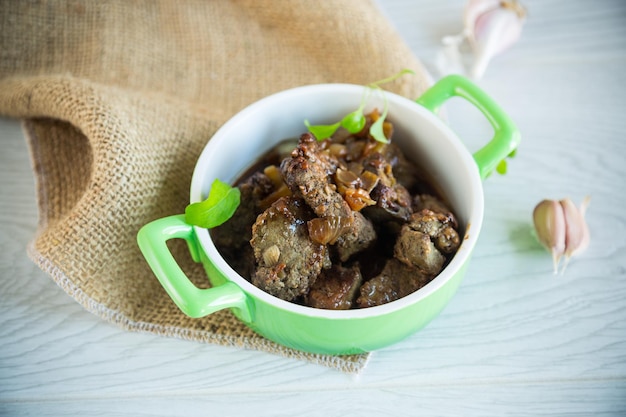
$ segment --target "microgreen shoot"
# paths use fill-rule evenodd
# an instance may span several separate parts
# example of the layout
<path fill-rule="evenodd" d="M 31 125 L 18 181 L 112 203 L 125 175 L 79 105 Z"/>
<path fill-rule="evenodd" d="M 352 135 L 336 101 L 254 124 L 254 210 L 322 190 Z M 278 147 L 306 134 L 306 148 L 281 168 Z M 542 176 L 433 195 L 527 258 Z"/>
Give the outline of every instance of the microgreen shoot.
<path fill-rule="evenodd" d="M 322 140 L 327 138 L 333 135 L 338 128 L 339 128 L 342 123 L 338 122 L 332 125 L 310 125 L 309 120 L 304 120 L 304 123 L 311 133 L 315 136 L 317 140 Z"/>
<path fill-rule="evenodd" d="M 366 121 L 362 108 L 359 108 L 358 110 L 348 114 L 343 118 L 340 125 L 353 134 L 357 133 L 362 130 L 365 125 Z"/>
<path fill-rule="evenodd" d="M 508 165 L 507 158 L 512 159 L 510 158 L 514 158 L 516 154 L 516 150 L 514 150 L 510 153 L 503 159 L 498 163 L 495 169 L 496 172 L 501 175 L 505 175 L 507 173 L 508 169 Z M 491 175 L 491 171 L 488 175 L 489 176 Z"/>
<path fill-rule="evenodd" d="M 377 120 L 371 125 L 370 130 L 370 134 L 376 141 L 384 143 L 389 142 L 384 133 L 384 121 L 387 115 L 388 111 L 388 105 L 386 96 L 384 96 L 385 103 L 383 112 Z"/>
<path fill-rule="evenodd" d="M 382 91 L 385 102 L 383 112 L 377 121 L 372 124 L 369 133 L 376 140 L 380 142 L 387 143 L 388 141 L 383 132 L 383 125 L 388 112 L 388 104 L 387 99 L 380 85 L 386 83 L 393 81 L 405 74 L 416 74 L 411 69 L 404 69 L 394 75 L 372 83 L 368 84 L 365 89 L 361 102 L 358 109 L 344 116 L 341 121 L 330 125 L 311 125 L 307 119 L 303 122 L 308 129 L 316 138 L 319 141 L 329 138 L 335 133 L 340 126 L 344 128 L 349 132 L 353 134 L 362 130 L 366 123 L 366 118 L 364 112 L 366 104 L 372 90 Z"/>
<path fill-rule="evenodd" d="M 209 229 L 221 225 L 231 218 L 240 203 L 240 190 L 225 183 L 216 178 L 211 186 L 210 193 L 206 200 L 188 205 L 185 210 L 185 221 L 189 224 L 198 226 Z"/>
<path fill-rule="evenodd" d="M 364 113 L 364 109 L 368 99 L 371 92 L 369 88 L 365 88 L 363 92 L 360 105 L 358 109 L 346 115 L 340 122 L 342 127 L 352 134 L 360 132 L 364 127 L 366 123 L 366 119 Z"/>

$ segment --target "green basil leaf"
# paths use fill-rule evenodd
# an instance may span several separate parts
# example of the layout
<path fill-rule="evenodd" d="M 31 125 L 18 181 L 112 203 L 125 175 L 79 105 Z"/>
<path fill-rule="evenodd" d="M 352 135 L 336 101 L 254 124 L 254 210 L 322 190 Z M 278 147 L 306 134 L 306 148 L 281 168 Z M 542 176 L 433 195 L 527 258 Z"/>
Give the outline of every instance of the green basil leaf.
<path fill-rule="evenodd" d="M 383 143 L 387 143 L 389 142 L 387 138 L 386 138 L 384 134 L 383 127 L 384 120 L 381 116 L 376 122 L 374 122 L 370 128 L 370 135 L 376 140 Z"/>
<path fill-rule="evenodd" d="M 236 187 L 232 187 L 216 178 L 211 186 L 211 190 L 207 199 L 201 202 L 193 203 L 187 206 L 185 210 L 185 220 L 187 223 L 209 229 L 221 225 L 231 218 L 240 203 L 240 190 Z"/>
<path fill-rule="evenodd" d="M 383 112 L 381 116 L 371 125 L 369 134 L 376 140 L 383 143 L 389 143 L 389 141 L 384 134 L 383 124 L 385 120 L 388 113 L 388 102 L 385 96 L 385 104 Z"/>
<path fill-rule="evenodd" d="M 366 123 L 366 119 L 364 114 L 362 108 L 357 110 L 346 115 L 341 121 L 341 126 L 348 130 L 352 134 L 358 133 L 362 130 Z"/>
<path fill-rule="evenodd" d="M 310 125 L 309 121 L 305 120 L 304 122 L 308 129 L 315 137 L 319 141 L 329 138 L 333 135 L 340 126 L 340 121 L 332 125 Z"/>

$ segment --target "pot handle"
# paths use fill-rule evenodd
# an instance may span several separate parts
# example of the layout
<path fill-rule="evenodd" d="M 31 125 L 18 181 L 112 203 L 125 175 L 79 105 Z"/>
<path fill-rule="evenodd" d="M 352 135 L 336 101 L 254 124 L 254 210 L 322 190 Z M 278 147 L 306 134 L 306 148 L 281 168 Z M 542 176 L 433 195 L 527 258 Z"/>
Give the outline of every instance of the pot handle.
<path fill-rule="evenodd" d="M 141 228 L 137 235 L 137 242 L 141 251 L 152 270 L 168 294 L 183 313 L 193 318 L 203 317 L 222 309 L 229 308 L 237 308 L 242 320 L 250 322 L 252 317 L 246 301 L 247 297 L 240 287 L 229 281 L 217 286 L 206 289 L 201 289 L 195 286 L 184 273 L 172 255 L 166 243 L 169 239 L 176 238 L 184 239 L 187 243 L 193 259 L 199 261 L 199 256 L 196 237 L 193 226 L 185 222 L 184 215 L 174 215 L 152 221 Z"/>
<path fill-rule="evenodd" d="M 478 151 L 472 155 L 478 166 L 480 175 L 483 180 L 495 169 L 499 162 L 508 156 L 518 147 L 521 137 L 516 125 L 494 100 L 475 84 L 468 79 L 458 75 L 450 75 L 441 79 L 425 92 L 416 102 L 433 112 L 436 113 L 443 103 L 454 97 L 462 97 L 479 109 L 494 129 L 494 137 Z"/>

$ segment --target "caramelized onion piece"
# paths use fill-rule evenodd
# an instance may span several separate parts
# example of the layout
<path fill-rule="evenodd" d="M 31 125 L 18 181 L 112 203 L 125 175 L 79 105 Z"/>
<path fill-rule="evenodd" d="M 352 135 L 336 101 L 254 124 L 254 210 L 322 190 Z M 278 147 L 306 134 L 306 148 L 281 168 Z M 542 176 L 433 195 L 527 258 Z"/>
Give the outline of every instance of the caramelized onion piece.
<path fill-rule="evenodd" d="M 291 191 L 283 181 L 282 174 L 280 170 L 276 165 L 270 165 L 264 168 L 263 173 L 269 178 L 272 183 L 274 189 L 272 193 L 267 196 L 259 202 L 259 207 L 264 210 L 268 208 L 276 201 L 282 197 L 289 196 L 293 195 Z"/>
<path fill-rule="evenodd" d="M 347 189 L 345 193 L 344 199 L 348 204 L 353 211 L 359 211 L 365 207 L 376 204 L 376 202 L 372 199 L 367 191 L 359 188 L 357 189 Z"/>
<path fill-rule="evenodd" d="M 348 170 L 352 172 L 356 175 L 360 175 L 363 172 L 364 168 L 361 162 L 362 161 L 354 162 L 355 161 L 348 163 Z"/>
<path fill-rule="evenodd" d="M 376 153 L 384 153 L 384 151 L 387 146 L 387 144 L 371 139 L 369 139 L 366 143 L 364 148 L 363 151 L 363 157 Z"/>
<path fill-rule="evenodd" d="M 274 191 L 269 195 L 260 201 L 259 204 L 260 208 L 264 210 L 270 207 L 277 200 L 282 197 L 291 196 L 292 194 L 291 190 L 289 189 L 287 185 L 283 183 L 279 188 Z"/>
<path fill-rule="evenodd" d="M 345 160 L 349 161 L 355 161 L 359 160 L 362 156 L 365 145 L 365 141 L 361 140 L 356 141 L 352 141 L 346 145 L 347 153 Z"/>
<path fill-rule="evenodd" d="M 273 165 L 268 165 L 263 171 L 266 176 L 271 180 L 274 187 L 274 188 L 278 189 L 283 184 L 284 184 L 280 170 L 277 166 Z"/>
<path fill-rule="evenodd" d="M 310 238 L 315 242 L 323 245 L 330 244 L 334 244 L 339 237 L 351 226 L 352 222 L 351 218 L 335 216 L 329 216 L 327 217 L 315 218 L 307 222 L 308 229 Z"/>
<path fill-rule="evenodd" d="M 353 172 L 349 170 L 343 170 L 345 169 L 338 168 L 335 175 L 336 182 L 349 187 L 358 187 L 360 184 L 360 178 Z"/>
<path fill-rule="evenodd" d="M 337 158 L 345 158 L 345 157 L 348 153 L 348 151 L 345 145 L 338 143 L 334 143 L 329 146 L 328 150 L 331 155 L 336 157 Z"/>
<path fill-rule="evenodd" d="M 361 187 L 367 192 L 371 192 L 375 188 L 378 183 L 380 178 L 374 173 L 369 171 L 363 171 L 360 176 L 361 183 Z"/>

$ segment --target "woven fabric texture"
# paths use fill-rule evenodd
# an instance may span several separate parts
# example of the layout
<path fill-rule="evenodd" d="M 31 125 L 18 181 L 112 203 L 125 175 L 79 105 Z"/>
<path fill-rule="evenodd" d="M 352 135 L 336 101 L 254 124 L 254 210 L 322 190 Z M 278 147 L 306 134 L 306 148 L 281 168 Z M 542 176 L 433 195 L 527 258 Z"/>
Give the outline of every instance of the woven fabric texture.
<path fill-rule="evenodd" d="M 333 367 L 350 373 L 364 368 L 369 355 L 336 356 L 312 355 L 283 348 L 253 333 L 227 310 L 199 319 L 188 318 L 176 308 L 148 267 L 135 242 L 138 228 L 155 219 L 182 212 L 189 201 L 189 186 L 197 157 L 216 130 L 230 117 L 249 104 L 269 94 L 300 85 L 331 82 L 366 84 L 408 68 L 416 72 L 384 87 L 407 97 L 418 97 L 430 84 L 426 72 L 374 3 L 362 0 L 288 1 L 201 1 L 34 1 L 2 2 L 0 9 L 0 114 L 23 120 L 36 181 L 40 215 L 38 231 L 28 249 L 31 258 L 73 298 L 91 312 L 126 329 L 210 343 L 261 350 Z M 183 244 L 174 243 L 171 249 L 184 270 L 198 286 L 208 285 L 202 267 L 192 261 Z"/>

